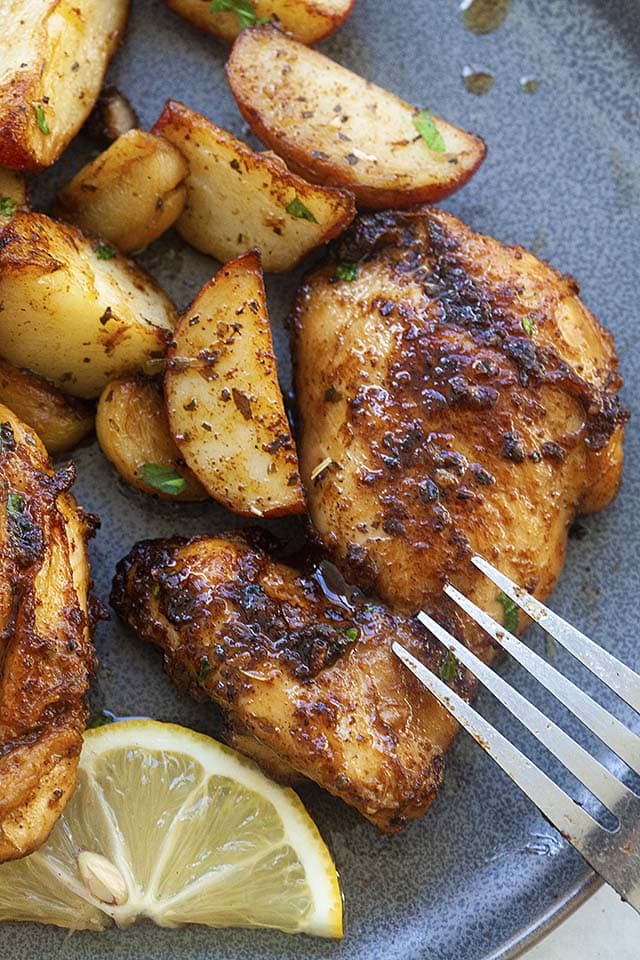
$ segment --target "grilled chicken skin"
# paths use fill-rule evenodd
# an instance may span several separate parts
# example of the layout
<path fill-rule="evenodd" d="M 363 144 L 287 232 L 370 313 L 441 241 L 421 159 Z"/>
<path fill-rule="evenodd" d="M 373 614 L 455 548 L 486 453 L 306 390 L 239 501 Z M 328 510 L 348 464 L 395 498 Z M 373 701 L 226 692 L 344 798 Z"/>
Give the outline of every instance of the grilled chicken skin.
<path fill-rule="evenodd" d="M 311 518 L 320 539 L 348 580 L 371 587 L 396 610 L 412 613 L 423 607 L 439 619 L 451 614 L 441 590 L 448 579 L 500 620 L 502 613 L 495 588 L 470 565 L 469 557 L 477 551 L 543 599 L 551 591 L 563 564 L 568 528 L 575 516 L 600 509 L 616 495 L 621 473 L 623 424 L 627 417 L 616 395 L 621 384 L 612 338 L 579 300 L 577 283 L 518 247 L 508 247 L 479 234 L 441 209 L 419 208 L 412 211 L 362 216 L 334 248 L 329 260 L 306 279 L 294 309 L 292 327 L 300 421 L 299 451 Z M 487 641 L 467 624 L 462 638 L 488 657 Z M 358 276 L 350 282 L 337 279 L 336 262 L 358 263 Z"/>
<path fill-rule="evenodd" d="M 88 597 L 90 573 L 84 542 L 93 529 L 91 518 L 85 517 L 68 491 L 75 476 L 71 467 L 55 473 L 39 439 L 5 407 L 0 406 L 0 861 L 25 856 L 44 842 L 75 787 L 77 766 L 86 719 L 85 696 L 94 665 Z"/>
<path fill-rule="evenodd" d="M 119 565 L 112 594 L 113 607 L 138 636 L 162 648 L 167 669 L 177 686 L 199 699 L 211 698 L 226 710 L 233 726 L 241 729 L 244 743 L 255 741 L 248 751 L 309 778 L 356 808 L 383 831 L 391 833 L 425 811 L 434 797 L 442 777 L 443 749 L 452 737 L 453 721 L 391 652 L 391 643 L 396 638 L 433 669 L 438 669 L 446 656 L 416 622 L 394 615 L 381 605 L 342 603 L 325 594 L 317 577 L 301 575 L 235 535 L 225 537 L 140 542 Z M 465 677 L 456 676 L 454 686 L 466 695 Z"/>

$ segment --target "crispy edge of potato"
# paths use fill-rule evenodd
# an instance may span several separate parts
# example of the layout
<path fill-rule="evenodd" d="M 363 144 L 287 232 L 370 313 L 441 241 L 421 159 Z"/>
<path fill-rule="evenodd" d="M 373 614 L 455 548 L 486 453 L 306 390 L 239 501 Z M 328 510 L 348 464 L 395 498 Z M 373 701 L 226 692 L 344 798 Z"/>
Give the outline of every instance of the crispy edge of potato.
<path fill-rule="evenodd" d="M 35 431 L 51 456 L 71 450 L 94 430 L 94 406 L 90 402 L 66 396 L 54 386 L 30 371 L 17 368 L 0 357 L 0 402 L 12 410 L 16 416 Z"/>
<path fill-rule="evenodd" d="M 4 358 L 17 367 L 24 367 L 53 383 L 67 394 L 88 399 L 97 397 L 109 380 L 137 373 L 150 358 L 163 355 L 177 316 L 175 306 L 160 286 L 133 261 L 110 249 L 108 257 L 100 256 L 102 244 L 86 235 L 76 227 L 53 219 L 43 214 L 30 212 L 16 215 L 0 231 L 0 295 L 4 296 L 5 309 L 0 327 L 0 349 Z M 48 346 L 37 320 L 37 312 L 26 311 L 24 304 L 40 304 L 48 291 L 38 282 L 48 275 L 72 275 L 76 267 L 78 275 L 73 291 L 73 310 L 61 311 L 58 304 L 55 320 L 60 324 L 60 333 L 53 341 L 55 348 L 64 355 L 64 376 L 52 370 L 52 347 Z M 2 339 L 10 324 L 6 284 L 15 284 L 14 299 L 21 303 L 18 314 L 23 335 L 21 341 Z M 70 320 L 73 315 L 75 326 L 86 323 L 83 311 L 88 300 L 87 290 L 80 291 L 80 279 L 86 285 L 89 279 L 88 290 L 96 305 L 95 318 L 72 343 L 69 337 Z M 90 346 L 95 353 L 96 365 L 86 361 Z M 29 352 L 25 348 L 25 322 L 29 328 Z M 132 302 L 135 297 L 141 298 L 135 310 Z M 132 338 L 137 342 L 135 351 L 130 350 Z M 66 324 L 67 342 L 61 338 Z M 56 288 L 55 299 L 63 295 Z M 55 366 L 62 367 L 58 356 Z"/>
<path fill-rule="evenodd" d="M 369 209 L 401 209 L 421 203 L 434 203 L 447 197 L 461 188 L 475 173 L 485 159 L 487 148 L 482 138 L 433 115 L 441 134 L 464 141 L 471 158 L 463 168 L 459 161 L 451 166 L 452 176 L 424 181 L 420 185 L 408 186 L 378 185 L 366 182 L 358 165 L 361 161 L 376 162 L 376 157 L 368 155 L 362 151 L 348 167 L 342 167 L 323 148 L 319 140 L 314 148 L 304 146 L 294 137 L 288 137 L 282 123 L 268 123 L 269 111 L 257 107 L 249 87 L 254 83 L 253 78 L 247 78 L 246 64 L 256 64 L 255 43 L 288 46 L 292 53 L 326 62 L 325 76 L 329 76 L 329 68 L 340 74 L 343 89 L 349 75 L 369 91 L 379 91 L 389 103 L 394 101 L 403 116 L 409 111 L 417 118 L 419 111 L 393 93 L 369 81 L 316 50 L 310 49 L 270 24 L 254 26 L 242 31 L 234 43 L 225 68 L 227 79 L 238 108 L 252 131 L 265 146 L 283 158 L 291 170 L 311 182 L 322 185 L 329 183 L 353 191 L 358 207 Z M 277 52 L 273 49 L 269 58 L 271 68 L 281 73 Z M 263 89 L 267 82 L 263 71 L 260 78 L 260 85 Z M 300 129 L 300 125 L 292 119 L 289 129 Z M 458 150 L 456 157 L 465 156 Z M 417 132 L 411 139 L 419 139 Z"/>
<path fill-rule="evenodd" d="M 131 486 L 169 501 L 200 501 L 208 499 L 209 495 L 186 464 L 170 432 L 161 384 L 147 378 L 139 378 L 116 380 L 106 386 L 99 399 L 96 417 L 96 430 L 98 442 L 105 456 L 124 480 Z M 139 470 L 145 463 L 171 468 L 185 480 L 186 488 L 178 494 L 167 493 L 144 482 Z"/>
<path fill-rule="evenodd" d="M 169 348 L 164 383 L 164 390 L 170 430 L 186 462 L 212 497 L 237 514 L 250 517 L 275 517 L 306 513 L 306 503 L 301 482 L 295 441 L 289 425 L 277 376 L 277 363 L 267 311 L 263 276 L 258 251 L 252 250 L 224 265 L 213 278 L 204 285 L 190 306 L 180 317 Z M 191 406 L 198 391 L 190 388 L 187 393 L 193 395 L 185 406 L 176 396 L 187 382 L 207 391 L 211 399 L 212 383 L 225 390 L 225 375 L 214 369 L 220 358 L 212 342 L 210 350 L 199 348 L 195 358 L 191 357 L 190 328 L 199 326 L 201 314 L 217 314 L 221 323 L 226 315 L 231 317 L 227 327 L 232 328 L 246 303 L 234 308 L 233 303 L 235 276 L 240 271 L 245 271 L 255 283 L 256 300 L 252 299 L 247 318 L 252 327 L 247 329 L 246 336 L 250 338 L 256 383 L 265 384 L 269 389 L 255 399 L 264 403 L 266 392 L 271 394 L 272 412 L 275 423 L 259 423 L 256 432 L 256 440 L 261 433 L 271 442 L 261 445 L 261 449 L 280 462 L 274 473 L 290 470 L 288 482 L 281 485 L 279 501 L 272 507 L 258 508 L 252 501 L 263 501 L 262 491 L 253 497 L 243 495 L 242 486 L 255 482 L 248 476 L 235 478 L 235 498 L 222 490 L 216 478 L 212 479 L 193 453 L 192 414 L 198 408 L 198 418 L 202 417 L 202 409 Z M 236 422 L 253 421 L 250 398 L 229 380 L 228 396 L 215 401 L 209 415 L 215 423 L 215 407 L 220 402 L 232 404 Z M 208 420 L 207 435 L 198 439 L 198 451 L 215 443 L 221 448 L 208 460 L 217 461 L 222 450 Z M 221 309 L 209 307 L 211 294 L 222 297 Z M 232 356 L 233 342 L 232 337 L 225 354 L 225 360 Z M 236 451 L 241 456 L 248 437 L 242 436 L 243 447 Z M 263 369 L 268 362 L 272 365 L 269 370 Z M 238 470 L 232 463 L 231 473 Z M 288 443 L 281 443 L 284 435 Z"/>
<path fill-rule="evenodd" d="M 313 44 L 331 35 L 341 26 L 351 13 L 355 4 L 354 0 L 283 0 L 253 0 L 253 8 L 257 20 L 267 18 L 276 23 L 302 43 Z M 242 30 L 235 14 L 212 12 L 209 4 L 199 0 L 164 0 L 170 9 L 199 29 L 209 33 L 227 44 L 231 44 Z"/>
<path fill-rule="evenodd" d="M 54 210 L 56 216 L 112 243 L 125 253 L 143 248 L 164 233 L 182 213 L 187 195 L 184 181 L 189 171 L 188 163 L 177 147 L 169 139 L 133 128 L 117 139 L 101 154 L 82 168 L 58 193 Z"/>
<path fill-rule="evenodd" d="M 16 70 L 0 88 L 0 162 L 19 169 L 35 171 L 52 165 L 73 139 L 91 111 L 100 91 L 107 67 L 121 41 L 128 17 L 131 0 L 86 0 L 81 6 L 74 0 L 48 0 L 47 6 L 36 23 L 30 24 L 34 31 L 31 43 L 32 58 L 25 57 L 26 68 Z M 45 133 L 37 122 L 35 108 L 44 107 L 49 133 Z M 59 99 L 65 100 L 67 126 L 61 131 L 58 124 L 64 115 L 59 106 Z M 54 93 L 56 83 L 64 91 L 61 99 Z M 51 28 L 49 22 L 58 17 L 62 23 Z M 103 10 L 104 25 L 95 13 Z M 19 13 L 14 4 L 13 15 L 18 20 Z M 68 32 L 65 43 L 62 36 L 64 29 Z M 68 123 L 71 104 L 73 113 Z M 23 8 L 28 0 L 22 0 Z"/>
<path fill-rule="evenodd" d="M 292 269 L 312 250 L 338 236 L 353 221 L 356 211 L 353 195 L 345 189 L 312 184 L 290 171 L 280 158 L 267 152 L 257 153 L 230 133 L 178 101 L 168 100 L 152 131 L 164 137 L 182 151 L 189 161 L 205 155 L 221 168 L 217 178 L 215 170 L 210 171 L 214 191 L 229 167 L 234 170 L 232 176 L 239 177 L 233 205 L 241 198 L 244 211 L 249 207 L 252 195 L 259 193 L 274 200 L 274 206 L 281 208 L 284 224 L 276 224 L 281 234 L 275 234 L 273 225 L 264 220 L 260 211 L 256 210 L 254 231 L 249 233 L 245 230 L 242 242 L 228 242 L 218 225 L 223 201 L 210 211 L 204 230 L 189 211 L 192 205 L 201 210 L 206 200 L 202 187 L 187 176 L 187 204 L 176 224 L 176 229 L 186 241 L 201 251 L 214 256 L 223 262 L 239 256 L 249 248 L 261 249 L 262 268 L 266 272 L 282 272 Z M 285 257 L 284 249 L 280 252 L 267 250 L 267 243 L 260 243 L 261 235 L 268 235 L 269 231 L 280 239 L 287 229 L 287 217 L 291 220 L 290 226 L 298 232 L 303 222 L 310 230 L 317 227 L 317 236 L 313 243 L 304 243 L 300 236 L 291 237 L 291 256 Z M 320 215 L 320 203 L 326 211 L 325 222 L 296 218 L 287 213 L 287 203 L 297 200 Z M 262 171 L 268 180 L 257 187 L 245 181 L 257 174 L 262 181 Z M 233 219 L 233 211 L 229 210 L 229 220 Z"/>

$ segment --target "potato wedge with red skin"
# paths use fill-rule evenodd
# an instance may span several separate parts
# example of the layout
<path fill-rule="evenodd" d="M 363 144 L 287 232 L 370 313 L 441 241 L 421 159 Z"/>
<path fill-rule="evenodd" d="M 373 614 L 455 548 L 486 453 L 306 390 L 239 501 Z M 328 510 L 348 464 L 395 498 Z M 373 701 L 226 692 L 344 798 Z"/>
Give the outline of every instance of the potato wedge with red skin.
<path fill-rule="evenodd" d="M 170 429 L 186 463 L 212 497 L 231 510 L 245 516 L 272 517 L 305 512 L 305 501 L 300 481 L 297 454 L 279 388 L 276 363 L 266 306 L 263 279 L 258 252 L 252 251 L 226 264 L 202 289 L 188 310 L 180 317 L 169 352 L 164 386 Z"/>
<path fill-rule="evenodd" d="M 271 154 L 254 152 L 250 147 L 204 117 L 175 101 L 168 101 L 152 131 L 168 139 L 186 158 L 189 164 L 186 205 L 175 226 L 184 239 L 199 250 L 225 262 L 253 248 L 260 249 L 263 271 L 278 272 L 290 270 L 310 251 L 340 234 L 355 216 L 355 203 L 352 194 L 344 190 L 313 185 L 289 171 L 281 159 Z M 293 203 L 303 205 L 293 214 L 288 207 Z"/>
<path fill-rule="evenodd" d="M 473 174 L 484 158 L 487 149 L 481 139 L 434 116 L 432 120 L 445 143 L 443 153 L 430 148 L 414 126 L 420 111 L 325 56 L 284 35 L 269 24 L 244 30 L 235 42 L 226 67 L 227 78 L 240 111 L 256 136 L 269 148 L 283 158 L 291 169 L 312 182 L 345 187 L 354 192 L 358 206 L 372 209 L 401 208 L 423 202 L 435 202 L 458 190 Z"/>
<path fill-rule="evenodd" d="M 2 65 L 0 75 L 0 163 L 19 169 L 36 170 L 50 166 L 62 153 L 87 118 L 100 92 L 105 71 L 122 38 L 129 10 L 129 0 L 43 0 L 2 0 L 2 21 L 10 32 L 2 37 Z"/>
<path fill-rule="evenodd" d="M 313 44 L 330 35 L 346 20 L 354 6 L 356 0 L 253 0 L 252 7 L 257 19 L 271 19 L 302 43 Z M 206 0 L 165 0 L 169 8 L 199 28 L 228 43 L 232 43 L 241 31 L 241 26 L 235 13 L 211 11 L 211 3 Z"/>
<path fill-rule="evenodd" d="M 168 500 L 197 501 L 208 499 L 208 494 L 185 464 L 170 432 L 161 385 L 155 381 L 144 378 L 112 381 L 104 390 L 99 400 L 96 418 L 96 431 L 99 444 L 104 454 L 127 483 L 136 488 Z M 169 493 L 145 481 L 142 467 L 149 464 L 170 469 L 184 479 L 184 488 L 176 493 Z"/>

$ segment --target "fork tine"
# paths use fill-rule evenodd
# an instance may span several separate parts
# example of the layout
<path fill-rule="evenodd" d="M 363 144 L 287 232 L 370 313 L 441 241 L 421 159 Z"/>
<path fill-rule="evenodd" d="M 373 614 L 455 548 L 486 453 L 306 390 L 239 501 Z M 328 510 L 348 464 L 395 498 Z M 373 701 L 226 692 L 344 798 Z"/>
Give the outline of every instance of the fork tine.
<path fill-rule="evenodd" d="M 508 578 L 482 557 L 476 555 L 471 558 L 471 562 L 479 569 L 528 615 L 582 663 L 604 683 L 612 689 L 637 712 L 640 713 L 640 676 L 630 668 L 552 611 Z"/>
<path fill-rule="evenodd" d="M 557 830 L 579 849 L 586 848 L 594 836 L 609 836 L 608 831 L 604 830 L 592 817 L 565 794 L 563 790 L 480 715 L 464 700 L 397 642 L 393 642 L 392 650 L 436 698 L 536 805 Z"/>
<path fill-rule="evenodd" d="M 589 729 L 593 732 L 633 770 L 640 775 L 640 738 L 627 728 L 571 681 L 452 586 L 447 584 L 443 590 L 462 609 L 576 716 Z"/>
<path fill-rule="evenodd" d="M 623 794 L 628 794 L 628 799 L 634 798 L 634 794 L 612 774 L 560 728 L 474 654 L 425 613 L 419 612 L 416 618 L 447 647 L 524 726 L 539 739 L 550 752 L 559 759 L 572 774 L 605 806 L 613 812 Z"/>

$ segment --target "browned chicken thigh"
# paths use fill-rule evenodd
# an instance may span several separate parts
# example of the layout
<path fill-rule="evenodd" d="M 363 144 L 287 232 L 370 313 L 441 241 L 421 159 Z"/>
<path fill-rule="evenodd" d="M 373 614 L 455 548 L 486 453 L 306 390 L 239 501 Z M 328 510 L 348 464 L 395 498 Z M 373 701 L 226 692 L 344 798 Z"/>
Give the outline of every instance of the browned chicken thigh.
<path fill-rule="evenodd" d="M 199 699 L 211 698 L 227 711 L 233 726 L 242 725 L 242 745 L 271 771 L 278 759 L 352 805 L 385 832 L 393 832 L 427 809 L 441 782 L 444 751 L 455 730 L 451 718 L 392 653 L 391 644 L 396 638 L 433 669 L 447 660 L 444 652 L 415 621 L 393 615 L 380 604 L 336 602 L 323 591 L 318 577 L 300 575 L 238 537 L 140 542 L 119 566 L 112 595 L 113 607 L 140 637 L 162 648 L 167 668 L 176 684 Z M 466 680 L 455 671 L 454 685 L 464 694 Z"/>
<path fill-rule="evenodd" d="M 308 277 L 297 298 L 293 335 L 300 422 L 300 460 L 312 521 L 320 539 L 349 580 L 371 587 L 396 609 L 411 613 L 423 607 L 439 618 L 446 609 L 441 590 L 449 579 L 495 616 L 502 616 L 495 589 L 468 561 L 476 551 L 542 598 L 551 592 L 563 562 L 569 525 L 577 514 L 599 510 L 614 497 L 620 481 L 624 413 L 616 395 L 621 383 L 612 338 L 578 299 L 578 285 L 519 247 L 508 247 L 479 234 L 439 208 L 422 208 L 412 211 L 362 216 L 342 239 L 329 261 Z M 486 640 L 467 627 L 464 638 L 489 656 Z M 337 279 L 336 263 L 352 264 L 353 281 Z"/>
<path fill-rule="evenodd" d="M 44 841 L 73 792 L 86 717 L 85 696 L 94 664 L 88 596 L 90 572 L 84 543 L 92 528 L 91 519 L 84 516 L 68 490 L 75 476 L 69 467 L 55 474 L 42 444 L 8 409 L 0 405 L 0 861 L 17 858 L 33 851 Z"/>

